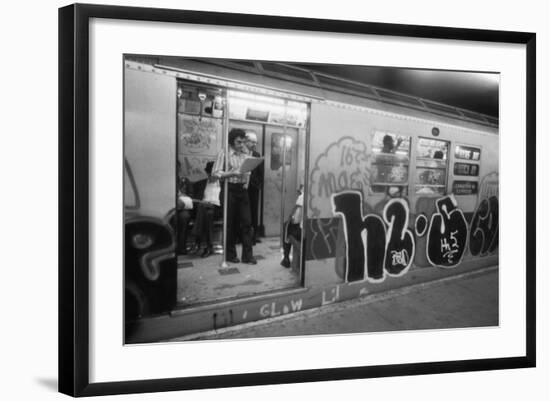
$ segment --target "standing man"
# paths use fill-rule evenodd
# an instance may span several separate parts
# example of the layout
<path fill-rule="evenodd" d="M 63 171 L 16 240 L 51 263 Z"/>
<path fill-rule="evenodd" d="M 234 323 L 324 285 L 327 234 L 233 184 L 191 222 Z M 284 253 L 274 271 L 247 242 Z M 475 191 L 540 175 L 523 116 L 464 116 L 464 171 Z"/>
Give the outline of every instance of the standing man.
<path fill-rule="evenodd" d="M 264 173 L 263 162 L 253 170 L 252 170 L 248 187 L 248 192 L 250 203 L 251 217 L 253 233 L 253 244 L 260 243 L 259 234 L 258 216 L 259 200 L 260 191 L 262 190 Z M 261 157 L 260 153 L 256 151 L 258 142 L 257 135 L 253 132 L 246 132 L 246 145 L 251 156 L 256 157 Z"/>
<path fill-rule="evenodd" d="M 248 193 L 248 185 L 250 177 L 250 173 L 241 174 L 238 172 L 243 162 L 248 156 L 248 150 L 246 146 L 246 133 L 241 129 L 232 129 L 228 135 L 229 150 L 228 151 L 228 169 L 224 172 L 224 149 L 219 153 L 214 168 L 213 175 L 221 179 L 227 180 L 227 206 L 226 210 L 227 216 L 226 238 L 225 251 L 226 261 L 234 263 L 240 262 L 236 252 L 236 235 L 238 229 L 242 240 L 242 263 L 251 264 L 255 265 L 257 263 L 253 255 L 252 249 L 253 239 L 250 205 Z"/>

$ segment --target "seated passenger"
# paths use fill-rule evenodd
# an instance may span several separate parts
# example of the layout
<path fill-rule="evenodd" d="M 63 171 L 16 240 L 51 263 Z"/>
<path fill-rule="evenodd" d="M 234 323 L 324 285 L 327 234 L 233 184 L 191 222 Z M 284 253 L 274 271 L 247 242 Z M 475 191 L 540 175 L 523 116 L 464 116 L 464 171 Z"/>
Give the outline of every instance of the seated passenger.
<path fill-rule="evenodd" d="M 433 157 L 435 159 L 442 159 L 444 158 L 444 154 L 443 151 L 439 150 L 438 150 L 434 152 Z"/>
<path fill-rule="evenodd" d="M 193 204 L 189 189 L 189 183 L 186 178 L 182 178 L 179 184 L 177 202 L 177 248 L 176 250 L 178 254 L 187 255 L 187 236 L 188 226 L 192 216 Z"/>
<path fill-rule="evenodd" d="M 213 235 L 214 217 L 216 213 L 216 209 L 220 208 L 220 184 L 218 178 L 211 175 L 214 162 L 208 162 L 205 168 L 208 177 L 205 182 L 205 186 L 203 191 L 202 200 L 197 201 L 197 209 L 195 223 L 194 221 L 193 233 L 198 244 L 205 244 L 201 255 L 204 258 L 210 256 L 213 252 L 213 243 L 212 245 Z"/>
<path fill-rule="evenodd" d="M 302 221 L 303 199 L 303 184 L 298 191 L 298 197 L 289 219 L 284 225 L 283 242 L 283 259 L 280 264 L 286 268 L 291 268 L 290 255 L 292 247 L 291 239 L 293 238 L 298 242 L 300 242 L 302 238 Z"/>
<path fill-rule="evenodd" d="M 386 134 L 383 138 L 383 147 L 381 151 L 383 153 L 391 154 L 395 153 L 403 141 L 401 137 L 397 139 L 397 143 L 394 143 L 394 140 L 392 136 Z"/>

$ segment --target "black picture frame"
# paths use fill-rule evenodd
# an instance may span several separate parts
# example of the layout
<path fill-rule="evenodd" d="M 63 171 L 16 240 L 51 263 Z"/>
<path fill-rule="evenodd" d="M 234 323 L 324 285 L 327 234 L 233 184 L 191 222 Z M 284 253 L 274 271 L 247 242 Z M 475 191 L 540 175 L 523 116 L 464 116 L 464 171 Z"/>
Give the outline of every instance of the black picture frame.
<path fill-rule="evenodd" d="M 347 21 L 162 9 L 76 4 L 59 9 L 59 391 L 72 396 L 87 396 L 243 386 L 410 375 L 534 367 L 536 363 L 535 269 L 536 265 L 536 156 L 535 152 L 536 134 L 536 35 L 532 33 Z M 444 39 L 521 44 L 526 47 L 526 186 L 526 300 L 525 355 L 518 357 L 355 367 L 189 377 L 115 382 L 89 383 L 89 196 L 89 88 L 88 84 L 89 40 L 89 22 L 93 18 L 199 24 L 295 30 Z"/>

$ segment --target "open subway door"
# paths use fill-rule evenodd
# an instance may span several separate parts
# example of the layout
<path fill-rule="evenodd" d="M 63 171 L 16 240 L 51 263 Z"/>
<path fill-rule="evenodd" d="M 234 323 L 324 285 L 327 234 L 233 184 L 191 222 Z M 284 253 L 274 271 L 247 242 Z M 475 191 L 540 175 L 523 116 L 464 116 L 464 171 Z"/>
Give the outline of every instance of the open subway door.
<path fill-rule="evenodd" d="M 227 89 L 217 86 L 189 80 L 178 80 L 177 109 L 178 182 L 186 185 L 178 189 L 178 200 L 184 192 L 188 205 L 178 205 L 177 243 L 178 267 L 177 310 L 190 310 L 199 305 L 214 304 L 276 291 L 294 289 L 301 285 L 302 265 L 301 214 L 291 230 L 295 235 L 287 235 L 286 225 L 297 203 L 299 184 L 304 182 L 306 132 L 308 105 L 283 98 Z M 239 156 L 264 158 L 245 182 L 234 182 L 220 174 L 220 167 L 225 172 L 231 170 L 226 161 L 234 162 Z M 242 214 L 241 208 L 249 208 L 253 225 L 252 232 L 257 235 L 252 248 L 255 264 L 243 257 L 243 236 L 248 234 L 248 224 Z M 206 201 L 206 187 L 216 184 L 220 189 L 218 202 Z M 228 245 L 235 242 L 236 255 L 223 256 L 225 238 Z M 234 131 L 244 133 L 244 138 L 238 137 L 232 145 L 230 139 Z M 239 202 L 232 202 L 230 196 L 235 196 L 235 186 L 239 186 L 238 192 Z M 246 192 L 246 200 L 240 196 Z"/>

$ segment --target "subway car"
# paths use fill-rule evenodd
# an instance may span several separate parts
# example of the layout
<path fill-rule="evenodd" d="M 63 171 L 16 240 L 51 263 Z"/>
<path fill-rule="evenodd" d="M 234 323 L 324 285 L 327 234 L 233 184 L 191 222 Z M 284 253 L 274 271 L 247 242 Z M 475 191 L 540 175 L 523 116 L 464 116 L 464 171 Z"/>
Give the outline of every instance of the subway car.
<path fill-rule="evenodd" d="M 499 141 L 498 118 L 323 73 L 303 65 L 274 62 L 126 55 L 124 61 L 125 341 L 130 344 L 193 337 L 199 333 L 291 313 L 492 266 L 498 266 Z M 237 128 L 243 130 L 262 159 L 257 171 L 259 196 L 251 204 L 256 241 L 253 250 L 258 264 L 228 263 L 223 249 L 227 236 L 227 182 L 212 179 L 212 165 L 221 154 L 227 156 L 229 131 Z M 203 240 L 205 205 L 209 212 L 207 241 Z M 216 202 L 206 201 L 206 187 L 215 189 Z M 179 202 L 183 191 L 188 202 Z"/>

